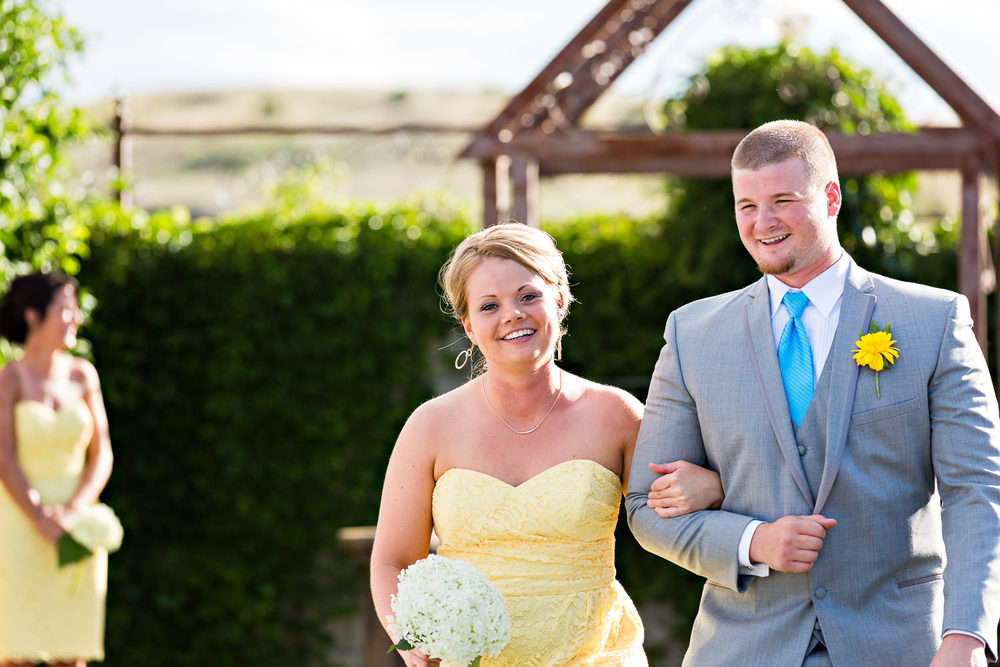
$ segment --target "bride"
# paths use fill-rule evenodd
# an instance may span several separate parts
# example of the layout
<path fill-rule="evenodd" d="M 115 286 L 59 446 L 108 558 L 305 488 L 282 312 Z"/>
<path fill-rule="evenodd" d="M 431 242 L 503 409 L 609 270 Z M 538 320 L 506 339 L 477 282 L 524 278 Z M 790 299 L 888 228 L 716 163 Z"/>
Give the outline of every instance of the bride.
<path fill-rule="evenodd" d="M 371 563 L 371 587 L 377 613 L 385 626 L 399 571 L 428 554 L 432 526 L 441 541 L 437 554 L 472 563 L 505 595 L 513 636 L 498 658 L 483 658 L 481 665 L 645 665 L 642 624 L 632 602 L 614 577 L 614 531 L 643 405 L 629 393 L 567 373 L 555 365 L 561 351 L 562 325 L 572 300 L 564 260 L 548 233 L 513 222 L 491 227 L 465 238 L 441 271 L 441 281 L 450 310 L 461 323 L 472 347 L 458 355 L 461 365 L 478 350 L 480 373 L 463 385 L 418 407 L 402 429 L 388 464 Z M 672 471 L 670 487 L 655 501 L 662 516 L 715 506 L 723 499 L 718 474 L 692 465 L 655 468 L 658 473 Z M 400 653 L 408 667 L 438 664 L 415 649 Z"/>

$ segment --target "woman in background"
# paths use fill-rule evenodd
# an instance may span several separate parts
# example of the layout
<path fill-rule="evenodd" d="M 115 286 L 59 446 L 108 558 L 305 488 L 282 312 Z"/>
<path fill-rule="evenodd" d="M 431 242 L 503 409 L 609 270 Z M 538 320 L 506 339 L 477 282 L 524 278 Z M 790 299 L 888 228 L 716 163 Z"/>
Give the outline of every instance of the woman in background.
<path fill-rule="evenodd" d="M 398 437 L 386 474 L 371 564 L 371 584 L 376 611 L 385 625 L 400 571 L 428 554 L 432 525 L 440 540 L 439 555 L 472 563 L 504 594 L 512 626 L 512 638 L 498 658 L 482 658 L 481 666 L 645 665 L 642 624 L 632 602 L 614 577 L 614 531 L 643 405 L 625 391 L 586 380 L 557 368 L 563 322 L 572 299 L 565 264 L 550 235 L 517 222 L 492 226 L 463 240 L 442 270 L 441 280 L 448 303 L 472 344 L 482 355 L 485 371 L 458 388 L 423 404 L 412 414 Z M 683 511 L 707 508 L 723 500 L 718 474 L 694 466 L 680 466 L 671 489 Z M 416 650 L 400 652 L 409 667 L 437 664 Z"/>
<path fill-rule="evenodd" d="M 60 569 L 57 563 L 56 542 L 73 524 L 79 510 L 96 502 L 111 473 L 112 459 L 107 420 L 96 371 L 91 363 L 70 355 L 81 319 L 74 280 L 61 275 L 37 273 L 16 278 L 0 303 L 0 335 L 23 347 L 23 356 L 0 369 L 0 565 L 0 660 L 5 667 L 46 663 L 54 667 L 83 667 L 88 660 L 103 660 L 104 612 L 108 553 L 98 549 L 94 555 Z"/>

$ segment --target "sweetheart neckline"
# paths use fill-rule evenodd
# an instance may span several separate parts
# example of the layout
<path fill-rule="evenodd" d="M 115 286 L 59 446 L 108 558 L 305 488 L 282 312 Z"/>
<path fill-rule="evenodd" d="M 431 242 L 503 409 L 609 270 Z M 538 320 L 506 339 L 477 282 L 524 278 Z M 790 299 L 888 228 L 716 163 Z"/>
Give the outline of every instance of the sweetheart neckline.
<path fill-rule="evenodd" d="M 613 476 L 617 483 L 621 485 L 621 480 L 617 473 L 614 472 L 602 464 L 591 459 L 583 458 L 578 459 L 569 459 L 553 465 L 529 477 L 517 484 L 512 484 L 491 474 L 468 468 L 458 466 L 450 468 L 440 475 L 435 482 L 435 490 L 443 478 L 453 471 L 463 471 L 484 477 L 493 480 L 502 485 L 511 489 L 517 489 L 538 478 L 552 471 L 565 465 L 580 462 L 589 463 L 595 466 L 601 471 Z"/>
<path fill-rule="evenodd" d="M 68 401 L 61 403 L 59 407 L 55 408 L 44 402 L 34 399 L 21 399 L 15 402 L 14 406 L 15 408 L 23 404 L 33 404 L 41 406 L 56 414 L 60 413 L 69 406 L 74 406 L 83 401 L 82 397 L 77 399 Z"/>

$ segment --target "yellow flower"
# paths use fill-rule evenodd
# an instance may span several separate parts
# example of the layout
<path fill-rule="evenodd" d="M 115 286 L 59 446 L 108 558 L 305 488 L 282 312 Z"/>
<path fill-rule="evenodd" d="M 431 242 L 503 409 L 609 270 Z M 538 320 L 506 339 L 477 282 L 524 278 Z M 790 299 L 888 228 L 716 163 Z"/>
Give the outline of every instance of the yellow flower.
<path fill-rule="evenodd" d="M 892 364 L 899 355 L 898 349 L 892 346 L 897 342 L 891 338 L 891 334 L 887 331 L 876 331 L 876 332 L 863 335 L 856 343 L 858 350 L 854 351 L 854 358 L 859 366 L 866 366 L 876 371 L 883 370 L 885 363 Z"/>
<path fill-rule="evenodd" d="M 891 324 L 887 324 L 883 329 L 879 329 L 872 320 L 869 327 L 869 333 L 859 336 L 859 340 L 855 343 L 858 349 L 853 352 L 853 357 L 859 367 L 868 367 L 875 371 L 876 395 L 880 397 L 878 372 L 884 370 L 886 363 L 892 365 L 899 355 L 898 349 L 892 346 L 898 341 L 892 339 Z"/>

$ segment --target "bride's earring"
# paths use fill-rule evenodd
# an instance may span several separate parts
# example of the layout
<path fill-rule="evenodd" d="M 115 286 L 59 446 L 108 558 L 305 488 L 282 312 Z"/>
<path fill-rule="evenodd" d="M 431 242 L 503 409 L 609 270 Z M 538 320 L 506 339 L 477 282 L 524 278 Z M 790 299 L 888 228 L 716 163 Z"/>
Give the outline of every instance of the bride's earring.
<path fill-rule="evenodd" d="M 460 351 L 456 357 L 454 365 L 457 370 L 463 369 L 466 365 L 474 352 L 475 346 L 471 345 L 468 349 Z"/>

